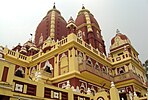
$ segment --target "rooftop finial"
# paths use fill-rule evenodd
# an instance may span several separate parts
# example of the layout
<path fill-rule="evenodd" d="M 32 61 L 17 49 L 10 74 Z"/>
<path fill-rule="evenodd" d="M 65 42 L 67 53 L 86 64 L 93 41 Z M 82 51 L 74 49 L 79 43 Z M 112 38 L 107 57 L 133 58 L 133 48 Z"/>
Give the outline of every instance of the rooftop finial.
<path fill-rule="evenodd" d="M 72 21 L 70 20 L 74 21 L 71 15 L 69 21 Z"/>
<path fill-rule="evenodd" d="M 55 3 L 54 1 L 53 9 L 56 9 Z"/>
<path fill-rule="evenodd" d="M 82 4 L 82 9 L 85 9 L 84 4 Z"/>
<path fill-rule="evenodd" d="M 30 33 L 31 38 L 28 40 L 32 42 L 33 35 L 34 34 Z"/>
<path fill-rule="evenodd" d="M 120 33 L 119 28 L 118 30 L 117 28 L 116 33 Z"/>

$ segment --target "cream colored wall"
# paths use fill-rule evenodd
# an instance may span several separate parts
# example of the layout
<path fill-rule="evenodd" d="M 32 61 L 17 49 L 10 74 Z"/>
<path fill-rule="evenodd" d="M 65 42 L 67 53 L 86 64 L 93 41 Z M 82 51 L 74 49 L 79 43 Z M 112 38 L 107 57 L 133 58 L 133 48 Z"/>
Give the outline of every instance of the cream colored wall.
<path fill-rule="evenodd" d="M 13 80 L 14 71 L 15 67 L 15 65 L 11 63 L 6 61 L 1 61 L 0 59 L 0 68 L 1 66 L 0 71 L 1 75 L 0 73 L 0 79 L 2 79 L 3 71 L 5 66 L 9 68 L 8 71 L 7 80 L 5 81 L 11 84 Z"/>
<path fill-rule="evenodd" d="M 4 65 L 2 61 L 0 59 L 0 68 L 1 66 L 0 71 L 1 75 L 0 73 L 0 79 L 2 79 L 3 72 L 4 68 Z"/>
<path fill-rule="evenodd" d="M 14 69 L 16 67 L 14 65 L 8 62 L 5 61 L 5 60 L 0 60 L 0 67 L 2 67 L 0 68 L 0 79 L 1 80 L 0 83 L 2 83 L 2 84 L 0 84 L 0 86 L 2 86 L 2 87 L 0 87 L 0 93 L 1 95 L 8 95 L 8 96 L 12 96 L 12 91 L 11 91 L 11 87 L 9 87 L 10 86 L 12 85 L 12 81 L 13 81 Z M 4 87 L 6 87 L 6 88 L 2 88 L 3 87 L 3 85 L 2 85 L 3 83 L 5 83 L 5 82 L 2 82 L 3 69 L 4 70 L 4 67 L 8 67 L 9 69 L 8 69 L 7 80 L 6 80 L 6 84 L 8 84 L 9 85 L 7 90 L 7 85 L 6 86 L 4 85 Z"/>

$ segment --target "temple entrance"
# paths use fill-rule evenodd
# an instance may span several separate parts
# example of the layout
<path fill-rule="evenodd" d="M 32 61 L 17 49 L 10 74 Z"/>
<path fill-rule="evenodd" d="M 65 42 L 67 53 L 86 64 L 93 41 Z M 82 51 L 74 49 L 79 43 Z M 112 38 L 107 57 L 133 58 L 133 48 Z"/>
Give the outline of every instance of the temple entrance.
<path fill-rule="evenodd" d="M 119 96 L 120 96 L 120 100 L 127 100 L 127 98 L 126 93 L 120 93 Z"/>
<path fill-rule="evenodd" d="M 0 95 L 0 100 L 9 100 L 10 98 L 11 97 Z"/>

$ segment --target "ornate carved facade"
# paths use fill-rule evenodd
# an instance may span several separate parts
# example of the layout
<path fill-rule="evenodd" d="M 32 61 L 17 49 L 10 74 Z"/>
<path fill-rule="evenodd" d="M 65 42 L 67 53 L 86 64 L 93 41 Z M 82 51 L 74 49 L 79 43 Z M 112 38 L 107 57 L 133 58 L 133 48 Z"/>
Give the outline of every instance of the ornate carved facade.
<path fill-rule="evenodd" d="M 134 95 L 134 91 L 139 96 L 144 96 L 147 90 L 146 87 L 146 80 L 145 72 L 138 57 L 138 52 L 134 49 L 126 35 L 123 34 L 118 31 L 115 37 L 111 41 L 110 52 L 107 56 L 104 41 L 102 37 L 100 27 L 98 23 L 91 12 L 83 7 L 78 13 L 76 20 L 74 21 L 72 17 L 69 19 L 68 24 L 65 20 L 61 15 L 60 11 L 54 6 L 47 14 L 42 20 L 37 27 L 35 34 L 35 42 L 27 41 L 22 47 L 20 44 L 11 50 L 6 47 L 0 46 L 0 80 L 1 78 L 0 87 L 0 100 L 27 100 L 45 100 L 50 99 L 67 100 L 72 97 L 75 100 L 105 100 L 109 99 L 109 93 L 111 82 L 114 82 L 121 98 L 125 100 L 131 95 Z M 101 93 L 104 89 L 106 92 L 105 97 L 99 95 L 96 93 Z M 70 88 L 72 92 L 74 92 L 72 96 L 69 95 L 67 88 Z M 88 94 L 92 96 L 84 95 Z"/>

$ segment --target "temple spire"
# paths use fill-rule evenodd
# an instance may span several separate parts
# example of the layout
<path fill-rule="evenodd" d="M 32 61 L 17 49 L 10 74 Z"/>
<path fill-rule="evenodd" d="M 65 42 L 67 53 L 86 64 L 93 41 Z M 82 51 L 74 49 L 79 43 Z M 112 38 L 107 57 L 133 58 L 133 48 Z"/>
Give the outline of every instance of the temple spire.
<path fill-rule="evenodd" d="M 82 9 L 85 9 L 84 4 L 82 4 Z"/>
<path fill-rule="evenodd" d="M 119 29 L 117 29 L 116 32 L 117 34 L 120 33 Z"/>
<path fill-rule="evenodd" d="M 54 1 L 53 9 L 56 9 L 55 3 Z"/>

